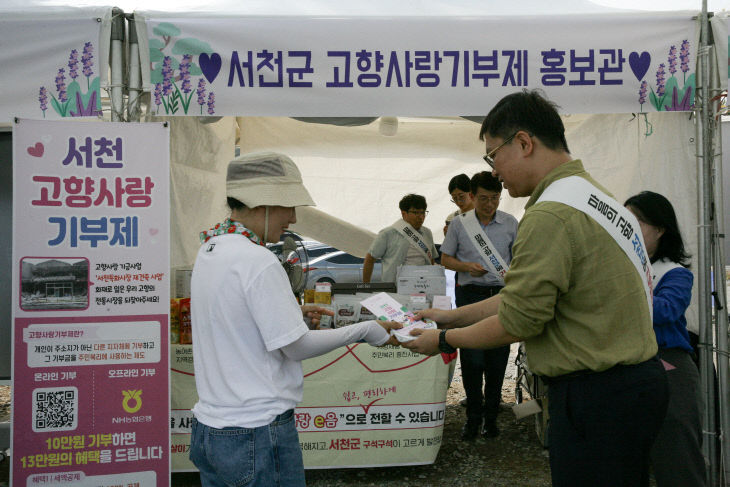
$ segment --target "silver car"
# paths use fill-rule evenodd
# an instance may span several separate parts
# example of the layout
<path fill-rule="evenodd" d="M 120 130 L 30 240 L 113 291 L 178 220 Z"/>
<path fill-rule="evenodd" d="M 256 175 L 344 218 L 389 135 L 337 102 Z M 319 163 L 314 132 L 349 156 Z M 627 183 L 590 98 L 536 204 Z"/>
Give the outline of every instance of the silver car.
<path fill-rule="evenodd" d="M 364 259 L 352 255 L 328 245 L 314 240 L 304 240 L 298 235 L 291 233 L 282 234 L 282 241 L 274 244 L 268 244 L 267 247 L 279 257 L 283 246 L 283 238 L 287 236 L 291 237 L 307 251 L 308 265 L 303 268 L 307 281 L 306 288 L 313 288 L 317 282 L 341 283 L 362 282 L 362 270 Z M 371 277 L 371 281 L 380 281 L 382 273 L 382 265 L 379 261 L 374 264 L 373 272 Z"/>
<path fill-rule="evenodd" d="M 362 282 L 362 272 L 364 259 L 354 256 L 343 251 L 332 248 L 332 251 L 316 257 L 310 255 L 309 266 L 303 270 L 308 275 L 306 288 L 313 288 L 317 282 L 341 283 Z M 382 272 L 382 263 L 376 262 L 373 268 L 373 272 L 371 278 L 372 281 L 380 281 Z"/>

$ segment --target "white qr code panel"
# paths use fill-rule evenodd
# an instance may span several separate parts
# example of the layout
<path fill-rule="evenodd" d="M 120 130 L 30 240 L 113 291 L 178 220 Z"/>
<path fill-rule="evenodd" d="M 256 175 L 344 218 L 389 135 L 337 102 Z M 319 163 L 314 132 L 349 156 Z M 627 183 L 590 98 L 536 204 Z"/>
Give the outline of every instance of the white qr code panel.
<path fill-rule="evenodd" d="M 33 423 L 32 427 L 34 432 L 68 431 L 77 429 L 78 419 L 77 411 L 78 409 L 78 391 L 77 387 L 67 386 L 65 387 L 41 388 L 33 390 Z"/>

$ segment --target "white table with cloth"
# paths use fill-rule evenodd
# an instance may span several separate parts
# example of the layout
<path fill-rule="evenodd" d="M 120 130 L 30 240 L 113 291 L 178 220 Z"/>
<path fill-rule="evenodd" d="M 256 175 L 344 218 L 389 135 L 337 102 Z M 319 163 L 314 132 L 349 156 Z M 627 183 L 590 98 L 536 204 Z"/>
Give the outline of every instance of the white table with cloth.
<path fill-rule="evenodd" d="M 358 343 L 337 349 L 327 354 L 303 362 L 304 382 L 304 396 L 295 413 L 306 468 L 330 468 L 429 464 L 435 461 L 441 443 L 450 365 L 445 364 L 441 355 L 426 357 L 402 348 L 389 346 L 377 348 L 364 343 Z M 190 410 L 197 401 L 191 345 L 171 345 L 171 457 L 172 471 L 196 471 L 188 457 L 192 414 Z"/>

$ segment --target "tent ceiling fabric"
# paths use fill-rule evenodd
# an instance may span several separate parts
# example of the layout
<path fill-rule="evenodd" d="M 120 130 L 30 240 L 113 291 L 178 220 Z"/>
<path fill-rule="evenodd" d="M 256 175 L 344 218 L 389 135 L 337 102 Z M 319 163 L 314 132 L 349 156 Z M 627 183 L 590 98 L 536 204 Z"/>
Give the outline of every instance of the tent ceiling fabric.
<path fill-rule="evenodd" d="M 299 207 L 297 211 L 297 223 L 290 226 L 290 230 L 320 241 L 356 256 L 364 258 L 370 246 L 376 235 L 374 232 L 366 230 L 349 222 L 331 215 L 314 207 Z"/>
<path fill-rule="evenodd" d="M 378 119 L 376 117 L 292 117 L 292 118 L 301 122 L 333 125 L 340 126 L 358 126 L 367 125 Z"/>
<path fill-rule="evenodd" d="M 588 0 L 557 0 L 550 2 L 539 0 L 524 0 L 520 2 L 502 2 L 495 0 L 410 0 L 395 2 L 388 0 L 371 0 L 367 2 L 346 2 L 335 0 L 282 0 L 275 2 L 264 0 L 250 0 L 243 2 L 232 0 L 215 0 L 204 3 L 180 0 L 174 5 L 167 6 L 162 10 L 185 11 L 198 15 L 203 12 L 224 12 L 229 15 L 289 16 L 293 15 L 308 16 L 375 16 L 379 17 L 408 16 L 463 16 L 486 15 L 507 16 L 526 15 L 555 15 L 615 12 L 620 10 L 594 3 Z"/>

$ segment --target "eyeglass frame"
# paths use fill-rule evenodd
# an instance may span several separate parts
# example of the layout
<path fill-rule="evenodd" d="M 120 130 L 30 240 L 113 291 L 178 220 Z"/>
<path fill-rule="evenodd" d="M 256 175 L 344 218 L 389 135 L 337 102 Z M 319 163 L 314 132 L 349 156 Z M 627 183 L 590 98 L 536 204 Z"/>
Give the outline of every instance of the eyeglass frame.
<path fill-rule="evenodd" d="M 461 202 L 462 202 L 469 197 L 470 193 L 464 192 L 460 194 L 457 197 L 450 199 L 450 202 L 457 205 Z"/>
<path fill-rule="evenodd" d="M 418 216 L 427 216 L 429 212 L 428 210 L 416 210 L 414 211 L 409 209 L 405 212 L 411 214 Z M 423 211 L 423 213 L 420 212 Z"/>
<path fill-rule="evenodd" d="M 476 201 L 481 202 L 488 202 L 493 203 L 498 202 L 502 200 L 501 194 L 496 194 L 498 195 L 484 196 L 480 196 L 475 198 Z"/>
<path fill-rule="evenodd" d="M 506 139 L 499 145 L 488 153 L 483 156 L 484 161 L 493 169 L 495 168 L 494 166 L 495 162 L 493 158 L 497 151 L 504 146 L 511 142 L 518 133 L 524 130 L 518 130 Z M 531 137 L 534 135 L 528 132 L 528 136 Z"/>

